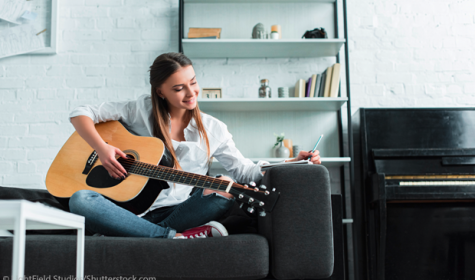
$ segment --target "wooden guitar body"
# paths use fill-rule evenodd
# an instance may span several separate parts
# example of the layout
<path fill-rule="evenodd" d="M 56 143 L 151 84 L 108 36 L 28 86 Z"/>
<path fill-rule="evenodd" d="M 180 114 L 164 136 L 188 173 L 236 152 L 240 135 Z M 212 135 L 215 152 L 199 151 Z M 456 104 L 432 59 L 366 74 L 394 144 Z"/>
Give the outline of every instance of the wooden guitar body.
<path fill-rule="evenodd" d="M 78 133 L 74 132 L 63 146 L 55 158 L 47 173 L 46 182 L 47 190 L 54 196 L 61 198 L 70 198 L 77 190 L 92 190 L 101 194 L 112 200 L 120 206 L 136 214 L 144 213 L 153 203 L 163 189 L 169 187 L 166 182 L 136 175 L 127 177 L 126 180 L 117 180 L 110 177 L 97 155 L 95 161 L 88 172 L 83 174 L 88 162 L 92 162 L 91 156 L 94 151 L 89 145 Z M 165 165 L 161 160 L 165 153 L 164 144 L 160 139 L 153 137 L 136 136 L 127 131 L 125 127 L 116 120 L 94 125 L 97 131 L 105 142 L 121 150 L 130 157 L 143 162 L 157 165 L 160 161 L 162 165 L 171 167 L 172 162 L 164 159 Z"/>

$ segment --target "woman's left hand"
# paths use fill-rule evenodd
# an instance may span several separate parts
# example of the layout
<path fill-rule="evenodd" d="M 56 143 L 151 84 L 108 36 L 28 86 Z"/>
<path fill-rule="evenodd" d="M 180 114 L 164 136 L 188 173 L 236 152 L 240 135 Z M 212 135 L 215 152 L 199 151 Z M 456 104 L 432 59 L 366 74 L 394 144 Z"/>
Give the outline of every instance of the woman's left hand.
<path fill-rule="evenodd" d="M 313 152 L 304 151 L 300 151 L 297 157 L 298 158 L 293 159 L 293 161 L 297 161 L 305 159 L 307 159 L 310 157 L 311 157 L 310 161 L 314 164 L 321 164 L 321 160 L 318 149 L 316 151 L 312 153 Z"/>

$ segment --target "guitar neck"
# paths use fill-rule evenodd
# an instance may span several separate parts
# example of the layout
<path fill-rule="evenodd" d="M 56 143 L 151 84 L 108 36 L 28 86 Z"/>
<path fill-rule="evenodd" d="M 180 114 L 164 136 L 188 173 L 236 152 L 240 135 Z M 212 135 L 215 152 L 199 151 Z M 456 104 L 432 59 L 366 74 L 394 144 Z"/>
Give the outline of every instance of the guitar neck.
<path fill-rule="evenodd" d="M 124 167 L 128 173 L 144 176 L 150 178 L 181 184 L 202 188 L 206 188 L 221 191 L 226 191 L 230 183 L 231 182 L 207 176 L 192 173 L 163 166 L 146 163 L 129 159 L 118 158 L 118 160 Z M 233 186 L 236 183 L 232 183 Z"/>

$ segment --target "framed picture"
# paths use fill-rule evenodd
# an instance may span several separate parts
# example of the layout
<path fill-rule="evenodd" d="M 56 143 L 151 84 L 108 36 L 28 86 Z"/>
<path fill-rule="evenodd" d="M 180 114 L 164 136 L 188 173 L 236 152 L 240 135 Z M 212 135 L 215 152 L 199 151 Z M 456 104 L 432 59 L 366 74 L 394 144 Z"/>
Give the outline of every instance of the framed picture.
<path fill-rule="evenodd" d="M 0 58 L 14 55 L 29 54 L 56 54 L 58 50 L 57 30 L 58 20 L 58 4 L 59 0 L 15 0 L 7 0 L 4 7 L 0 11 L 0 45 L 4 46 L 3 51 L 0 51 Z"/>
<path fill-rule="evenodd" d="M 202 91 L 202 98 L 222 98 L 222 92 L 221 88 L 203 88 Z"/>
<path fill-rule="evenodd" d="M 58 30 L 58 0 L 30 0 L 33 5 L 33 11 L 38 14 L 35 25 L 39 31 L 37 32 L 41 32 L 44 30 L 43 34 L 45 34 L 45 44 L 46 48 L 44 49 L 33 52 L 33 53 L 38 54 L 56 54 L 58 50 L 57 30 Z"/>

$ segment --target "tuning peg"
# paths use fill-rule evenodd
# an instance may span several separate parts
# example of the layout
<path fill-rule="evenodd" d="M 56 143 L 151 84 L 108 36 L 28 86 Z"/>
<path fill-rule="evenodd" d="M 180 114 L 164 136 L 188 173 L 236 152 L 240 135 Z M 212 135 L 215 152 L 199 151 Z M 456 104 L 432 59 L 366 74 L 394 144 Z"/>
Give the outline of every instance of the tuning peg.
<path fill-rule="evenodd" d="M 243 199 L 244 195 L 243 194 L 239 194 L 238 198 L 241 199 Z"/>
<path fill-rule="evenodd" d="M 268 191 L 263 192 L 266 194 L 264 195 L 269 195 L 271 193 Z"/>
<path fill-rule="evenodd" d="M 249 203 L 255 202 L 253 201 L 255 200 L 251 197 L 250 199 L 249 197 Z"/>
<path fill-rule="evenodd" d="M 255 187 L 254 190 L 254 192 L 258 192 L 259 190 L 259 188 Z"/>
<path fill-rule="evenodd" d="M 247 210 L 248 212 L 252 214 L 253 212 L 254 214 L 254 208 L 253 207 L 249 207 Z"/>
<path fill-rule="evenodd" d="M 266 212 L 263 210 L 261 211 L 259 211 L 259 216 L 261 217 L 265 217 L 266 216 Z"/>
<path fill-rule="evenodd" d="M 276 190 L 276 188 L 274 188 L 273 187 L 272 192 L 275 192 Z"/>
<path fill-rule="evenodd" d="M 260 203 L 259 201 L 259 206 L 261 206 L 261 207 L 265 205 L 265 203 L 261 201 Z"/>
<path fill-rule="evenodd" d="M 242 208 L 244 204 L 245 203 L 241 203 L 239 207 L 240 208 Z"/>
<path fill-rule="evenodd" d="M 267 188 L 265 185 L 261 185 L 260 188 L 264 190 L 268 189 Z"/>
<path fill-rule="evenodd" d="M 255 187 L 256 185 L 256 183 L 252 181 L 249 183 L 250 186 Z"/>

